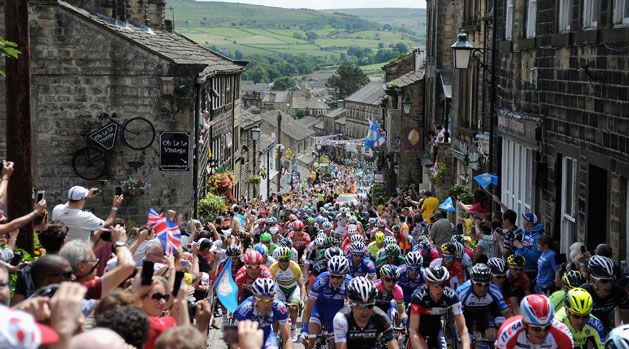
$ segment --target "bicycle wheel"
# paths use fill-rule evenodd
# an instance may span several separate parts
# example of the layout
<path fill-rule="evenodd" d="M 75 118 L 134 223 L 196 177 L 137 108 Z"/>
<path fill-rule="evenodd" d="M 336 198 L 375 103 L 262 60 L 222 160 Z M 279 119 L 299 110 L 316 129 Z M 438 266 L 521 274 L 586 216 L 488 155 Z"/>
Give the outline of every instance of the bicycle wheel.
<path fill-rule="evenodd" d="M 80 177 L 86 180 L 94 180 L 104 175 L 108 166 L 105 153 L 100 149 L 89 146 L 78 150 L 72 157 L 72 166 L 76 174 Z"/>
<path fill-rule="evenodd" d="M 126 121 L 122 126 L 122 139 L 126 145 L 135 150 L 142 150 L 148 148 L 153 142 L 155 138 L 155 129 L 152 123 L 148 119 L 141 117 L 135 117 Z"/>

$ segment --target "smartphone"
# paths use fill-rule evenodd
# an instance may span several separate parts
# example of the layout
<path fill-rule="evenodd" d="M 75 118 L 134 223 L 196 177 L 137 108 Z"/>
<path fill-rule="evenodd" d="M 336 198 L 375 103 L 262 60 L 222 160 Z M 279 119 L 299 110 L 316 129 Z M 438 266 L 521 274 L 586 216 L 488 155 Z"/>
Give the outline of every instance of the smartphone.
<path fill-rule="evenodd" d="M 151 285 L 152 283 L 152 279 L 154 271 L 154 262 L 146 260 L 145 259 L 142 266 L 141 279 L 141 285 Z"/>
<path fill-rule="evenodd" d="M 111 241 L 112 234 L 111 230 L 107 230 L 107 231 L 102 232 L 100 236 L 100 239 L 104 241 L 109 242 Z"/>
<path fill-rule="evenodd" d="M 37 203 L 41 201 L 42 200 L 44 200 L 45 196 L 45 191 L 37 191 L 36 200 L 35 202 Z"/>
<path fill-rule="evenodd" d="M 116 186 L 115 189 L 115 195 L 118 196 L 122 195 L 122 190 L 121 186 Z"/>
<path fill-rule="evenodd" d="M 586 250 L 586 246 L 584 245 L 583 244 L 580 248 L 582 254 L 585 254 Z"/>
<path fill-rule="evenodd" d="M 177 295 L 181 286 L 181 283 L 185 273 L 182 271 L 177 271 L 175 275 L 175 278 L 173 287 L 173 291 L 172 293 L 174 297 L 177 297 Z"/>
<path fill-rule="evenodd" d="M 223 335 L 223 339 L 225 343 L 229 346 L 236 344 L 239 342 L 238 337 L 238 329 L 237 325 L 225 325 L 224 328 Z"/>
<path fill-rule="evenodd" d="M 191 266 L 191 264 L 189 260 L 181 260 L 180 263 L 180 267 L 183 268 L 187 268 Z M 190 249 L 191 246 L 192 245 L 188 245 Z"/>

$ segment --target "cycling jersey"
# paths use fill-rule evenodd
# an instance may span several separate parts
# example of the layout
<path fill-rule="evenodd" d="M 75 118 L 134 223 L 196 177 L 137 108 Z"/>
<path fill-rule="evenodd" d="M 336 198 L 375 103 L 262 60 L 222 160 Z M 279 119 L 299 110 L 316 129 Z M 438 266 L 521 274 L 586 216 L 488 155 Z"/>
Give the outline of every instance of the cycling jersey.
<path fill-rule="evenodd" d="M 273 276 L 276 282 L 279 287 L 288 288 L 292 287 L 297 285 L 297 281 L 303 280 L 303 276 L 302 271 L 298 264 L 290 260 L 287 269 L 281 269 L 278 262 L 276 262 L 269 267 L 269 269 Z"/>
<path fill-rule="evenodd" d="M 530 289 L 530 282 L 528 276 L 524 272 L 520 272 L 520 275 L 516 278 L 513 274 L 512 270 L 507 270 L 507 277 L 510 282 L 511 281 L 510 287 L 505 289 L 505 297 L 517 297 L 520 302 Z"/>
<path fill-rule="evenodd" d="M 333 288 L 330 283 L 329 272 L 325 272 L 317 277 L 308 295 L 308 299 L 316 301 L 315 306 L 312 311 L 310 322 L 321 324 L 325 323 L 327 326 L 327 331 L 332 333 L 333 329 L 332 321 L 335 314 L 346 304 L 347 286 L 352 277 L 347 274 L 343 283 L 338 289 Z"/>
<path fill-rule="evenodd" d="M 404 297 L 404 301 L 406 304 L 410 304 L 413 293 L 417 288 L 423 284 L 423 275 L 422 270 L 418 270 L 418 274 L 416 278 L 412 279 L 408 276 L 409 271 L 408 267 L 404 264 L 397 268 L 397 284 L 402 288 Z"/>
<path fill-rule="evenodd" d="M 447 268 L 450 276 L 450 286 L 452 289 L 456 289 L 466 281 L 463 271 L 463 268 L 461 264 L 458 260 L 455 260 L 452 266 L 449 269 L 443 262 L 443 258 L 439 258 L 434 260 L 430 263 L 430 267 L 437 267 L 442 265 Z"/>
<path fill-rule="evenodd" d="M 568 315 L 565 308 L 562 308 L 555 313 L 555 318 L 567 326 L 571 333 L 574 343 L 574 349 L 586 349 L 586 342 L 594 342 L 595 347 L 601 349 L 604 347 L 605 333 L 603 325 L 599 319 L 592 315 L 589 315 L 584 327 L 579 331 L 574 328 L 570 322 Z"/>
<path fill-rule="evenodd" d="M 494 284 L 490 284 L 487 292 L 482 298 L 474 294 L 471 280 L 468 280 L 455 291 L 461 301 L 462 306 L 464 310 L 468 310 L 472 312 L 477 311 L 485 311 L 489 305 L 494 304 L 497 306 L 498 310 L 502 312 L 508 308 L 500 289 Z"/>
<path fill-rule="evenodd" d="M 347 348 L 372 348 L 376 347 L 376 341 L 378 337 L 382 336 L 386 344 L 393 340 L 393 332 L 391 326 L 391 321 L 385 313 L 378 307 L 373 307 L 373 314 L 366 325 L 361 328 L 356 323 L 350 307 L 346 307 L 335 315 L 333 321 L 334 337 L 335 343 L 347 343 Z"/>
<path fill-rule="evenodd" d="M 499 330 L 497 339 L 495 344 L 497 349 L 529 349 L 533 348 L 546 349 L 561 349 L 573 347 L 573 341 L 569 329 L 562 323 L 555 319 L 552 321 L 550 329 L 543 344 L 534 346 L 529 343 L 526 333 L 521 314 L 507 319 L 502 325 Z"/>
<path fill-rule="evenodd" d="M 555 311 L 556 312 L 564 307 L 565 303 L 565 299 L 566 291 L 562 289 L 552 293 L 548 298 L 553 305 L 553 307 Z"/>
<path fill-rule="evenodd" d="M 372 278 L 376 276 L 376 269 L 374 263 L 367 257 L 363 257 L 362 261 L 360 262 L 358 266 L 354 266 L 352 262 L 352 257 L 350 256 L 346 258 L 348 258 L 349 264 L 349 274 L 353 277 L 364 276 L 368 278 Z"/>
<path fill-rule="evenodd" d="M 235 313 L 236 325 L 239 321 L 250 320 L 258 322 L 260 330 L 263 330 L 264 338 L 263 349 L 273 349 L 278 348 L 277 341 L 273 328 L 274 321 L 278 321 L 280 325 L 285 324 L 289 322 L 289 315 L 288 310 L 285 304 L 277 299 L 273 300 L 272 311 L 265 317 L 259 316 L 255 307 L 253 297 L 249 297 L 239 305 Z"/>
<path fill-rule="evenodd" d="M 420 335 L 424 337 L 429 337 L 428 348 L 443 348 L 443 341 L 441 317 L 447 313 L 451 309 L 455 316 L 462 314 L 462 308 L 458 297 L 454 291 L 448 287 L 444 287 L 442 296 L 439 300 L 435 301 L 429 293 L 428 285 L 424 284 L 414 292 L 411 298 L 410 309 L 411 315 L 419 315 L 419 327 L 417 330 Z"/>
<path fill-rule="evenodd" d="M 404 305 L 404 294 L 402 289 L 398 284 L 394 285 L 392 291 L 388 294 L 384 289 L 381 280 L 376 280 L 375 286 L 377 293 L 375 300 L 375 305 L 389 315 L 389 310 L 396 308 L 398 304 Z"/>
<path fill-rule="evenodd" d="M 379 247 L 377 241 L 373 241 L 368 244 L 367 248 L 372 258 L 376 259 L 376 255 L 379 250 L 384 246 L 381 242 Z"/>
<path fill-rule="evenodd" d="M 246 266 L 242 266 L 237 273 L 234 279 L 235 282 L 238 287 L 238 301 L 240 302 L 246 298 L 252 295 L 250 288 L 253 283 L 256 279 L 251 279 L 246 272 Z M 273 278 L 273 276 L 267 267 L 263 265 L 260 265 L 260 269 L 257 278 Z"/>
<path fill-rule="evenodd" d="M 593 302 L 592 315 L 596 316 L 603 324 L 607 334 L 614 326 L 614 309 L 617 305 L 621 309 L 629 309 L 629 300 L 626 291 L 621 287 L 615 284 L 613 285 L 609 295 L 604 299 L 599 297 L 595 292 L 593 284 L 589 283 L 581 287 L 591 294 Z"/>
<path fill-rule="evenodd" d="M 405 264 L 405 260 L 403 256 L 399 255 L 399 256 L 393 258 L 389 258 L 388 255 L 384 254 L 386 255 L 376 260 L 376 267 L 378 271 L 383 265 L 388 264 L 399 266 L 403 264 Z"/>
<path fill-rule="evenodd" d="M 301 232 L 299 237 L 294 231 L 292 231 L 288 234 L 288 238 L 293 242 L 293 247 L 299 251 L 301 253 L 310 243 L 311 242 L 310 237 L 307 233 Z"/>
<path fill-rule="evenodd" d="M 423 259 L 423 265 L 424 267 L 428 267 L 433 260 L 438 259 L 441 257 L 440 252 L 435 249 L 425 250 L 421 249 L 419 245 L 415 245 L 414 247 L 413 245 L 412 251 L 420 251 L 422 255 Z"/>

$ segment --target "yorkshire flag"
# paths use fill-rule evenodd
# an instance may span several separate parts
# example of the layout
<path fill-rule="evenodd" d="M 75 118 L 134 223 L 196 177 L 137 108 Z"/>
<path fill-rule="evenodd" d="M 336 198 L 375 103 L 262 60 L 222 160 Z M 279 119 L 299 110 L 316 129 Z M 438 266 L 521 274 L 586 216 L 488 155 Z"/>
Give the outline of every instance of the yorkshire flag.
<path fill-rule="evenodd" d="M 495 175 L 488 173 L 484 173 L 474 177 L 474 178 L 480 186 L 484 188 L 485 189 L 491 184 L 492 184 L 497 187 L 499 177 Z"/>
<path fill-rule="evenodd" d="M 218 299 L 229 312 L 235 313 L 238 305 L 237 298 L 238 289 L 232 275 L 232 261 L 230 257 L 225 264 L 220 274 L 215 283 L 216 290 Z"/>
<path fill-rule="evenodd" d="M 364 140 L 363 146 L 365 150 L 373 149 L 374 148 L 380 146 L 384 144 L 386 140 L 384 130 L 381 129 L 376 121 L 370 120 L 370 125 L 369 130 L 367 136 Z"/>
<path fill-rule="evenodd" d="M 447 197 L 439 206 L 439 209 L 444 210 L 450 212 L 455 212 L 456 210 L 456 208 L 454 206 L 453 201 L 451 197 Z"/>

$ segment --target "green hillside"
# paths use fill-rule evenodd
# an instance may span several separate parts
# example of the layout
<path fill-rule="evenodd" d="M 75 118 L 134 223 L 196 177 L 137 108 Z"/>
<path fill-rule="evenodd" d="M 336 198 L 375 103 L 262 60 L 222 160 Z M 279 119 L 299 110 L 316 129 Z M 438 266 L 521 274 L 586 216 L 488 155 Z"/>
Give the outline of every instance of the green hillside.
<path fill-rule="evenodd" d="M 332 13 L 341 14 L 339 13 L 353 15 L 363 19 L 375 22 L 381 25 L 385 25 L 388 24 L 395 28 L 404 28 L 412 31 L 420 37 L 425 37 L 426 27 L 426 10 L 417 8 L 356 8 L 354 9 L 339 9 L 321 10 L 318 12 Z"/>

